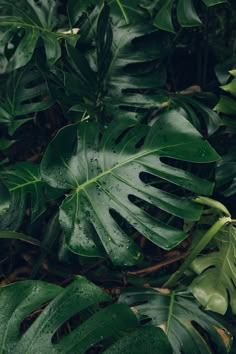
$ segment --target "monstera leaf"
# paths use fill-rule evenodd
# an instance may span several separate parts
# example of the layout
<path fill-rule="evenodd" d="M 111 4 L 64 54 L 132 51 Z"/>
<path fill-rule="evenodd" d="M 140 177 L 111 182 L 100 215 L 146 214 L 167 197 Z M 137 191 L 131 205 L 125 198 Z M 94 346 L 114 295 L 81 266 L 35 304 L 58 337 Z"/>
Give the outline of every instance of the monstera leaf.
<path fill-rule="evenodd" d="M 49 97 L 48 89 L 45 81 L 37 70 L 32 68 L 30 71 L 29 68 L 26 70 L 15 71 L 10 75 L 5 87 L 1 91 L 2 94 L 0 100 L 0 125 L 7 126 L 9 134 L 11 135 L 24 123 L 32 119 L 37 112 L 45 110 L 51 106 L 53 102 Z"/>
<path fill-rule="evenodd" d="M 63 38 L 67 39 L 76 37 L 76 34 L 66 34 L 61 32 L 57 32 L 58 24 L 57 2 L 54 0 L 42 0 L 38 1 L 34 0 L 20 0 L 16 1 L 12 0 L 0 0 L 0 8 L 4 9 L 4 13 L 7 11 L 6 15 L 0 15 L 0 26 L 1 30 L 0 35 L 1 46 L 4 50 L 1 59 L 1 72 L 8 72 L 19 68 L 27 64 L 31 59 L 40 38 L 42 40 L 46 54 L 47 59 L 50 64 L 54 64 L 61 55 L 61 48 L 58 39 Z"/>
<path fill-rule="evenodd" d="M 230 334 L 224 326 L 201 310 L 189 292 L 183 291 L 168 293 L 168 289 L 156 289 L 139 288 L 127 290 L 119 297 L 119 303 L 125 303 L 131 306 L 139 318 L 143 320 L 151 320 L 150 324 L 161 327 L 165 330 L 173 349 L 174 353 L 179 354 L 183 353 L 187 354 L 191 353 L 195 354 L 216 353 L 220 354 L 229 352 L 232 339 Z M 209 336 L 210 342 L 206 340 L 206 334 Z M 211 346 L 212 342 L 215 345 Z"/>
<path fill-rule="evenodd" d="M 31 221 L 33 222 L 45 209 L 45 204 L 44 183 L 41 178 L 39 168 L 39 166 L 31 163 L 25 162 L 20 162 L 0 172 L 1 177 L 8 189 L 10 193 L 11 197 L 11 202 L 9 206 L 9 210 L 4 214 L 0 218 L 0 229 L 12 229 L 16 230 L 20 225 L 25 214 L 27 196 L 30 195 L 31 199 Z M 0 194 L 0 204 L 2 208 L 4 201 L 4 195 Z"/>
<path fill-rule="evenodd" d="M 152 92 L 144 95 L 144 91 L 151 90 L 164 86 L 166 79 L 166 72 L 163 58 L 168 50 L 168 39 L 164 34 L 160 34 L 153 26 L 145 22 L 139 22 L 130 24 L 126 24 L 121 17 L 113 16 L 113 12 L 110 19 L 110 8 L 105 4 L 100 12 L 97 6 L 91 14 L 88 21 L 83 24 L 80 29 L 80 34 L 81 38 L 78 43 L 78 49 L 67 45 L 68 59 L 68 63 L 65 74 L 65 80 L 67 95 L 70 97 L 75 96 L 76 106 L 78 102 L 90 113 L 106 111 L 106 115 L 113 118 L 124 116 L 124 110 L 131 112 L 128 117 L 137 115 L 136 108 L 146 109 L 159 108 L 162 102 L 161 95 L 157 96 Z M 90 47 L 87 52 L 83 48 Z"/>
<path fill-rule="evenodd" d="M 109 305 L 99 311 L 98 303 L 111 302 L 111 298 L 99 288 L 82 277 L 77 277 L 77 279 L 65 289 L 59 286 L 39 281 L 23 281 L 0 288 L 0 314 L 1 318 L 0 329 L 1 334 L 0 339 L 0 353 L 11 353 L 16 352 L 20 354 L 27 353 L 60 353 L 62 354 L 85 353 L 87 349 L 98 343 L 102 342 L 109 338 L 114 340 L 126 330 L 135 328 L 138 324 L 136 317 L 126 304 Z M 153 349 L 156 352 L 165 354 L 171 352 L 168 341 L 163 331 L 150 328 L 149 331 L 140 329 L 132 333 L 130 340 L 126 337 L 120 339 L 115 347 L 111 347 L 106 353 L 117 353 L 116 346 L 125 347 L 124 353 L 140 353 L 138 346 L 135 351 L 131 340 L 136 336 L 142 337 L 143 332 L 146 341 L 150 341 L 154 344 L 145 352 L 151 354 Z M 73 316 L 80 313 L 80 325 L 72 330 L 69 334 L 63 336 L 57 342 L 53 341 L 53 337 L 59 328 Z M 43 305 L 38 316 L 35 320 L 23 334 L 20 330 L 21 323 L 30 315 Z"/>
<path fill-rule="evenodd" d="M 228 307 L 228 303 L 229 301 L 233 312 L 236 315 L 236 266 L 235 262 L 236 252 L 236 231 L 235 226 L 230 224 L 224 227 L 215 237 L 217 245 L 218 251 L 210 253 L 210 254 L 196 258 L 193 262 L 191 267 L 198 275 L 191 284 L 191 289 L 194 295 L 203 306 L 208 310 L 214 311 L 224 315 Z"/>
<path fill-rule="evenodd" d="M 159 28 L 163 30 L 171 32 L 176 32 L 173 23 L 172 16 L 172 12 L 175 5 L 176 5 L 176 14 L 179 25 L 183 27 L 191 27 L 198 26 L 202 24 L 202 22 L 196 11 L 193 0 L 165 0 L 160 8 L 154 20 L 154 25 Z M 211 6 L 226 2 L 226 0 L 198 0 L 203 2 L 207 7 L 211 7 Z"/>
<path fill-rule="evenodd" d="M 63 128 L 49 145 L 42 161 L 41 168 L 42 177 L 51 187 L 71 190 L 62 204 L 60 210 L 60 221 L 65 233 L 68 246 L 74 252 L 87 256 L 97 256 L 102 255 L 101 244 L 116 265 L 129 265 L 137 263 L 141 256 L 140 251 L 136 244 L 127 234 L 117 220 L 114 214 L 118 214 L 135 229 L 157 245 L 165 249 L 172 249 L 186 237 L 186 233 L 160 221 L 136 203 L 137 199 L 147 205 L 151 205 L 179 218 L 191 220 L 198 220 L 201 213 L 201 206 L 194 203 L 188 198 L 180 197 L 149 185 L 142 180 L 142 174 L 149 174 L 157 177 L 161 180 L 172 183 L 193 192 L 208 195 L 212 192 L 212 183 L 193 175 L 189 172 L 172 167 L 160 160 L 165 157 L 194 162 L 208 162 L 218 160 L 218 155 L 187 120 L 176 112 L 172 111 L 161 116 L 151 128 L 140 124 L 135 126 L 133 121 L 123 121 L 114 122 L 103 134 L 99 129 L 99 125 L 87 122 L 71 125 Z"/>

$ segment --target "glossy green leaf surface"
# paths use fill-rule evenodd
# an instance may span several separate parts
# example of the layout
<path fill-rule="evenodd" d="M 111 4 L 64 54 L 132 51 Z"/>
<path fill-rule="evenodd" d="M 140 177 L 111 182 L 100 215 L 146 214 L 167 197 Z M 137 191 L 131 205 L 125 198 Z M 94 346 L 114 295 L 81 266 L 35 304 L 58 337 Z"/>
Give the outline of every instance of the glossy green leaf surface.
<path fill-rule="evenodd" d="M 122 338 L 111 347 L 105 351 L 105 354 L 135 354 L 148 353 L 153 354 L 151 353 L 162 354 L 173 354 L 172 349 L 165 334 L 161 329 L 153 327 L 144 327 L 146 328 L 139 329 L 129 335 Z"/>
<path fill-rule="evenodd" d="M 203 306 L 208 310 L 223 314 L 227 311 L 228 303 L 230 303 L 233 313 L 236 314 L 236 267 L 235 261 L 236 253 L 236 231 L 235 226 L 229 225 L 224 227 L 215 237 L 218 250 L 207 255 L 196 258 L 193 262 L 191 267 L 198 275 L 191 284 L 191 289 L 194 295 Z"/>
<path fill-rule="evenodd" d="M 40 38 L 43 43 L 48 63 L 53 64 L 61 57 L 61 49 L 59 41 L 60 38 L 67 38 L 76 36 L 78 35 L 68 34 L 57 32 L 58 26 L 58 15 L 57 11 L 58 3 L 54 0 L 42 0 L 39 2 L 32 0 L 19 0 L 16 2 L 13 0 L 0 0 L 0 8 L 2 7 L 8 10 L 6 14 L 0 16 L 0 39 L 1 47 L 4 48 L 5 65 L 1 68 L 1 72 L 9 72 L 24 66 L 31 60 L 38 42 Z M 6 50 L 9 43 L 12 50 L 10 57 Z"/>
<path fill-rule="evenodd" d="M 189 220 L 198 220 L 201 213 L 201 206 L 197 205 L 187 198 L 182 198 L 147 184 L 139 177 L 144 173 L 156 176 L 162 180 L 172 183 L 193 192 L 207 195 L 211 194 L 213 185 L 209 181 L 203 180 L 186 171 L 174 168 L 163 162 L 159 159 L 165 157 L 194 162 L 208 162 L 218 160 L 218 155 L 187 120 L 176 112 L 172 111 L 161 116 L 151 128 L 143 125 L 134 125 L 133 121 L 127 122 L 122 121 L 114 123 L 100 137 L 98 125 L 86 122 L 65 127 L 57 135 L 48 147 L 41 164 L 41 173 L 44 180 L 52 187 L 72 190 L 61 205 L 59 219 L 65 233 L 68 246 L 73 252 L 88 256 L 97 256 L 102 254 L 99 248 L 91 235 L 96 231 L 102 245 L 113 262 L 118 265 L 129 265 L 137 263 L 141 257 L 141 253 L 134 241 L 128 236 L 114 218 L 114 210 L 129 224 L 155 244 L 165 249 L 172 249 L 185 238 L 186 234 L 183 230 L 179 230 L 164 223 L 140 208 L 131 200 L 133 196 L 170 214 Z"/>
<path fill-rule="evenodd" d="M 40 281 L 24 281 L 11 284 L 0 289 L 0 314 L 1 318 L 0 329 L 1 334 L 0 339 L 0 353 L 11 353 L 16 352 L 20 354 L 27 353 L 31 354 L 60 353 L 66 354 L 83 353 L 93 345 L 104 340 L 115 336 L 126 329 L 131 329 L 137 326 L 137 320 L 135 316 L 128 306 L 124 304 L 110 305 L 98 311 L 97 305 L 102 302 L 110 302 L 112 299 L 104 292 L 92 283 L 81 277 L 76 277 L 78 278 L 65 289 L 59 286 Z M 56 332 L 65 322 L 78 313 L 87 314 L 82 322 L 67 335 L 62 336 L 56 343 L 52 341 L 53 336 Z M 42 305 L 48 303 L 25 332 L 22 335 L 19 330 L 23 320 Z"/>
<path fill-rule="evenodd" d="M 202 331 L 203 329 L 209 335 L 211 340 L 218 347 L 218 353 L 228 353 L 232 339 L 230 334 L 224 326 L 201 310 L 189 292 L 182 291 L 169 293 L 167 288 L 167 293 L 152 289 L 142 288 L 134 289 L 126 290 L 119 298 L 119 303 L 126 303 L 134 308 L 136 315 L 142 319 L 152 319 L 149 323 L 155 326 L 161 326 L 165 331 L 172 346 L 174 353 L 181 354 L 179 353 L 189 354 L 190 352 L 194 354 L 200 354 L 213 353 L 210 343 L 206 341 Z"/>
<path fill-rule="evenodd" d="M 49 97 L 48 89 L 44 79 L 37 70 L 32 68 L 31 70 L 22 70 L 13 72 L 9 77 L 6 86 L 2 88 L 0 102 L 0 125 L 7 127 L 10 135 L 14 134 L 17 128 L 34 117 L 36 113 L 45 110 L 51 106 L 53 102 Z"/>
<path fill-rule="evenodd" d="M 65 74 L 65 80 L 67 95 L 73 96 L 77 97 L 77 101 L 81 101 L 89 113 L 94 116 L 94 111 L 98 114 L 105 110 L 106 115 L 114 117 L 120 116 L 120 112 L 124 115 L 124 109 L 132 112 L 143 103 L 142 109 L 149 109 L 160 106 L 160 99 L 151 98 L 153 104 L 150 104 L 149 95 L 136 91 L 144 89 L 155 89 L 164 86 L 166 79 L 166 75 L 165 64 L 159 59 L 165 57 L 168 45 L 168 40 L 154 28 L 151 24 L 146 21 L 142 22 L 126 23 L 121 15 L 117 16 L 113 8 L 114 4 L 111 4 L 111 10 L 107 4 L 100 10 L 97 6 L 90 15 L 89 19 L 84 23 L 80 29 L 81 38 L 78 43 L 78 49 L 67 45 L 68 59 L 68 63 L 67 70 Z M 92 49 L 87 52 L 80 49 L 85 46 L 90 45 L 94 43 Z"/>

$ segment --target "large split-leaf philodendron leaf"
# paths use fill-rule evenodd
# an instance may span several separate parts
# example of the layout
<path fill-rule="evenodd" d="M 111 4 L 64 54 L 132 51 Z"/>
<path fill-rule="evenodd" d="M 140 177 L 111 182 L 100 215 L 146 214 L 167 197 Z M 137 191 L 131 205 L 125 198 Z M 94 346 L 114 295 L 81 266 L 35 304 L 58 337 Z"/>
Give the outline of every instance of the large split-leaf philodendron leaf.
<path fill-rule="evenodd" d="M 189 292 L 183 291 L 168 293 L 168 289 L 158 289 L 136 288 L 127 290 L 119 297 L 119 302 L 128 304 L 133 307 L 134 311 L 140 319 L 152 319 L 149 323 L 156 326 L 160 326 L 165 330 L 173 349 L 174 353 L 179 354 L 200 354 L 213 353 L 218 354 L 227 353 L 230 348 L 232 339 L 231 335 L 223 325 L 199 308 L 199 305 L 195 302 L 193 297 Z M 210 341 L 206 341 L 206 334 L 209 334 Z M 214 342 L 214 346 L 210 345 Z"/>
<path fill-rule="evenodd" d="M 183 219 L 198 220 L 201 213 L 201 207 L 187 198 L 181 197 L 153 187 L 142 181 L 142 173 L 155 176 L 166 183 L 170 182 L 195 193 L 207 195 L 211 194 L 213 185 L 209 181 L 201 179 L 186 171 L 171 167 L 159 159 L 165 157 L 194 162 L 208 162 L 218 160 L 218 155 L 187 120 L 174 111 L 162 115 L 151 128 L 144 125 L 134 125 L 133 121 L 123 121 L 115 122 L 102 133 L 96 124 L 85 123 L 71 125 L 63 128 L 49 145 L 42 161 L 41 168 L 42 176 L 47 183 L 53 187 L 71 190 L 62 204 L 60 210 L 60 222 L 64 230 L 68 246 L 72 251 L 82 255 L 91 256 L 97 256 L 102 255 L 101 244 L 116 265 L 127 265 L 136 264 L 142 256 L 136 244 L 127 234 L 114 215 L 116 211 L 127 223 L 154 243 L 164 249 L 172 249 L 186 237 L 186 233 L 159 220 L 134 202 L 134 198 L 156 207 L 165 212 Z"/>
<path fill-rule="evenodd" d="M 48 353 L 53 354 L 72 354 L 85 353 L 90 347 L 107 339 L 115 341 L 127 329 L 134 329 L 138 326 L 138 322 L 134 314 L 126 304 L 117 304 L 104 307 L 99 311 L 98 303 L 111 302 L 111 298 L 99 288 L 84 278 L 79 277 L 65 289 L 59 286 L 40 281 L 24 281 L 1 287 L 0 292 L 0 353 L 8 354 L 16 352 L 19 354 L 43 354 Z M 163 331 L 156 331 L 153 326 L 147 334 L 144 328 L 144 335 L 147 341 L 153 341 L 152 349 L 156 352 L 164 354 L 171 353 L 170 347 L 166 336 Z M 56 343 L 53 339 L 54 335 L 61 326 L 72 317 L 80 312 L 80 325 L 68 334 L 64 332 Z M 137 347 L 137 351 L 133 351 L 132 338 L 138 330 L 137 335 L 142 336 L 142 329 L 138 329 L 133 332 L 130 341 L 126 336 L 118 341 L 117 345 L 122 347 L 122 343 L 126 345 L 126 350 L 122 353 L 140 353 Z M 39 315 L 26 331 L 19 330 L 22 323 L 30 314 L 35 312 L 42 304 L 44 307 Z M 112 345 L 108 353 L 118 353 Z M 152 354 L 151 349 L 146 352 Z M 51 302 L 45 306 L 46 302 Z M 152 336 L 157 337 L 153 339 Z"/>
<path fill-rule="evenodd" d="M 70 97 L 77 97 L 76 105 L 70 109 L 76 111 L 78 101 L 93 117 L 95 108 L 99 112 L 103 109 L 108 117 L 124 119 L 124 111 L 129 111 L 129 116 L 137 117 L 137 107 L 144 111 L 160 107 L 164 97 L 154 95 L 153 90 L 164 86 L 166 82 L 165 60 L 170 42 L 166 35 L 156 30 L 149 22 L 137 20 L 133 23 L 126 24 L 120 16 L 113 12 L 115 3 L 111 1 L 111 8 L 105 3 L 101 10 L 97 5 L 80 29 L 80 38 L 77 48 L 67 45 L 68 61 L 65 76 L 66 95 Z M 87 52 L 84 48 L 91 48 Z"/>
<path fill-rule="evenodd" d="M 207 255 L 200 256 L 193 261 L 192 268 L 198 275 L 191 284 L 191 289 L 194 295 L 203 306 L 208 310 L 223 314 L 227 311 L 228 303 L 230 303 L 233 313 L 236 314 L 236 265 L 235 261 L 236 257 L 236 227 L 230 224 L 225 226 L 215 237 L 218 250 Z"/>

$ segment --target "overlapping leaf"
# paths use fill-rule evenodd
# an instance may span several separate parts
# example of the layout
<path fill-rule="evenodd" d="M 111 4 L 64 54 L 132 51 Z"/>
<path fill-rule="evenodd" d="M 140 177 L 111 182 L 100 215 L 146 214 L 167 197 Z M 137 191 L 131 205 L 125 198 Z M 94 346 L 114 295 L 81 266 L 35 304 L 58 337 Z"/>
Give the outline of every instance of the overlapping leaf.
<path fill-rule="evenodd" d="M 232 95 L 230 98 L 230 96 L 223 95 L 220 97 L 220 101 L 218 103 L 215 108 L 216 111 L 227 115 L 234 116 L 236 113 L 236 101 L 235 97 L 231 97 L 234 96 L 236 96 L 236 70 L 232 70 L 231 72 L 230 70 L 230 74 L 234 76 L 234 77 L 227 85 L 221 86 L 221 90 L 222 89 L 226 92 Z"/>
<path fill-rule="evenodd" d="M 234 225 L 228 225 L 215 236 L 218 250 L 207 255 L 196 258 L 193 262 L 191 267 L 198 275 L 191 284 L 191 289 L 194 295 L 198 300 L 206 309 L 223 314 L 227 311 L 228 303 L 230 303 L 233 313 L 236 314 L 236 265 L 235 261 L 236 255 L 236 230 Z"/>
<path fill-rule="evenodd" d="M 162 291 L 144 288 L 125 290 L 119 299 L 119 303 L 125 303 L 133 307 L 135 312 L 139 318 L 144 320 L 151 319 L 150 324 L 163 327 L 167 335 L 172 346 L 174 353 L 178 354 L 182 353 L 187 354 L 191 353 L 195 354 L 216 353 L 226 353 L 229 351 L 232 339 L 230 334 L 224 326 L 201 310 L 189 292 L 182 291 L 169 293 L 167 288 Z M 208 334 L 210 339 L 216 346 L 212 348 L 210 342 L 207 342 L 203 333 Z"/>
<path fill-rule="evenodd" d="M 64 189 L 70 189 L 71 193 L 67 196 L 60 208 L 60 221 L 65 233 L 68 246 L 73 251 L 82 255 L 91 256 L 97 256 L 102 255 L 101 244 L 116 265 L 131 265 L 137 263 L 141 256 L 140 250 L 136 244 L 121 227 L 114 216 L 114 212 L 119 214 L 130 225 L 154 243 L 165 249 L 172 249 L 185 238 L 186 233 L 181 230 L 174 228 L 152 216 L 134 202 L 135 198 L 177 217 L 190 220 L 198 220 L 201 213 L 201 207 L 187 198 L 180 198 L 175 195 L 153 187 L 142 181 L 142 174 L 146 173 L 157 177 L 161 180 L 172 183 L 195 193 L 207 195 L 211 194 L 213 185 L 209 181 L 201 179 L 186 171 L 169 166 L 160 160 L 164 156 L 175 159 L 196 162 L 208 162 L 217 160 L 218 156 L 210 146 L 184 117 L 173 111 L 162 115 L 151 128 L 143 125 L 134 125 L 133 121 L 127 122 L 123 121 L 115 122 L 101 135 L 98 125 L 85 122 L 80 124 L 71 125 L 63 128 L 49 145 L 42 161 L 41 172 L 45 181 L 53 187 Z M 96 238 L 100 239 L 99 245 Z"/>
<path fill-rule="evenodd" d="M 65 75 L 66 90 L 69 95 L 77 97 L 77 101 L 83 105 L 85 110 L 99 112 L 105 110 L 107 116 L 117 117 L 124 114 L 124 109 L 133 112 L 136 108 L 149 109 L 159 107 L 162 101 L 161 96 L 143 94 L 144 90 L 162 87 L 165 83 L 166 77 L 165 66 L 160 58 L 164 58 L 168 47 L 168 38 L 162 36 L 153 26 L 146 22 L 140 23 L 141 22 L 127 24 L 120 17 L 112 16 L 110 20 L 108 5 L 105 5 L 100 13 L 97 6 L 91 14 L 89 19 L 80 29 L 81 40 L 78 43 L 78 49 L 68 46 L 68 58 L 69 69 Z M 79 50 L 86 45 L 91 49 L 86 51 Z M 96 28 L 96 36 L 94 36 L 94 29 Z"/>
<path fill-rule="evenodd" d="M 0 106 L 0 125 L 7 127 L 10 135 L 11 135 L 23 124 L 34 117 L 37 112 L 45 110 L 51 106 L 53 102 L 49 97 L 49 92 L 45 81 L 40 73 L 35 69 L 29 69 L 30 68 L 12 72 L 9 77 L 5 87 L 2 87 L 1 91 Z"/>
<path fill-rule="evenodd" d="M 41 179 L 38 165 L 26 162 L 22 162 L 9 167 L 1 172 L 1 177 L 10 192 L 11 201 L 7 212 L 0 217 L 0 229 L 4 230 L 6 229 L 17 230 L 21 224 L 22 221 L 25 214 L 27 198 L 30 194 L 30 203 L 31 221 L 33 222 L 45 209 L 45 204 L 44 183 Z M 4 201 L 2 193 L 0 196 L 0 204 L 2 208 Z"/>
<path fill-rule="evenodd" d="M 40 38 L 42 40 L 46 54 L 47 59 L 50 64 L 54 64 L 61 55 L 61 48 L 59 42 L 59 38 L 73 38 L 77 36 L 72 33 L 67 35 L 67 34 L 57 32 L 58 26 L 58 21 L 57 4 L 56 0 L 20 0 L 16 1 L 12 0 L 0 0 L 0 8 L 4 8 L 4 14 L 7 9 L 6 15 L 0 15 L 0 38 L 1 48 L 3 48 L 0 59 L 0 72 L 8 72 L 19 68 L 27 64 L 31 59 Z"/>
<path fill-rule="evenodd" d="M 113 339 L 113 343 L 119 334 L 127 329 L 132 329 L 138 326 L 137 319 L 128 306 L 124 304 L 110 305 L 98 311 L 100 302 L 111 302 L 111 298 L 99 288 L 82 277 L 79 277 L 65 289 L 59 286 L 39 281 L 25 281 L 12 284 L 1 288 L 0 291 L 0 314 L 1 318 L 0 329 L 1 334 L 0 339 L 0 353 L 12 353 L 16 352 L 20 354 L 27 353 L 31 354 L 60 353 L 66 354 L 81 353 L 85 353 L 90 347 L 107 339 Z M 140 329 L 132 333 L 130 339 L 125 337 L 118 341 L 117 345 L 108 349 L 107 353 L 117 353 L 116 347 L 123 347 L 122 353 L 140 353 L 138 348 L 134 349 L 132 339 L 143 334 L 146 341 L 152 341 L 153 345 L 145 352 L 149 354 L 153 353 L 153 351 L 165 354 L 171 352 L 168 341 L 164 333 L 160 330 L 151 327 L 148 331 Z M 65 322 L 80 312 L 82 323 L 68 334 L 61 337 L 58 342 L 53 341 L 53 337 L 56 332 Z M 20 334 L 20 326 L 27 316 L 49 301 L 51 302 L 42 310 L 37 318 L 23 334 Z"/>
<path fill-rule="evenodd" d="M 173 10 L 176 5 L 176 14 L 179 25 L 183 27 L 191 27 L 198 26 L 202 24 L 202 22 L 196 10 L 193 0 L 165 0 L 162 4 L 154 20 L 154 25 L 159 28 L 163 30 L 171 32 L 175 32 L 172 15 Z M 227 2 L 226 0 L 203 0 L 201 1 L 208 7 Z"/>

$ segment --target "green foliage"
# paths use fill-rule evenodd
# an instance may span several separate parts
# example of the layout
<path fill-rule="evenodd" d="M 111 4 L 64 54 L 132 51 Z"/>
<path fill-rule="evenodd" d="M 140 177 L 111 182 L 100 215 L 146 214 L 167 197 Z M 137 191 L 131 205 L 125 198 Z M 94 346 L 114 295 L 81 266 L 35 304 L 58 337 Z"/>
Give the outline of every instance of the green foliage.
<path fill-rule="evenodd" d="M 26 65 L 31 59 L 34 53 L 40 39 L 42 40 L 46 55 L 47 60 L 49 64 L 53 64 L 61 57 L 61 49 L 59 41 L 61 38 L 77 40 L 77 36 L 72 33 L 66 34 L 59 30 L 60 26 L 58 19 L 59 15 L 57 11 L 58 3 L 54 0 L 42 0 L 38 1 L 32 0 L 20 0 L 16 2 L 13 0 L 0 0 L 0 7 L 6 11 L 6 15 L 1 15 L 0 26 L 0 41 L 1 45 L 4 50 L 1 56 L 1 68 L 0 72 L 7 72 L 12 71 Z"/>
<path fill-rule="evenodd" d="M 0 126 L 7 128 L 9 134 L 13 135 L 18 128 L 35 117 L 36 113 L 47 109 L 52 105 L 53 101 L 48 97 L 49 93 L 45 80 L 37 69 L 32 68 L 32 69 L 27 68 L 27 69 L 18 70 L 9 75 L 6 85 L 1 90 L 2 93 L 0 101 Z M 29 118 L 21 118 L 27 116 Z"/>
<path fill-rule="evenodd" d="M 115 265 L 134 265 L 140 260 L 141 252 L 116 221 L 112 212 L 116 212 L 131 225 L 151 241 L 164 249 L 172 249 L 186 237 L 186 233 L 169 226 L 158 220 L 137 205 L 130 197 L 133 196 L 170 214 L 189 220 L 199 220 L 201 208 L 188 199 L 181 198 L 157 188 L 146 185 L 140 178 L 142 173 L 147 173 L 173 183 L 193 192 L 208 195 L 212 192 L 212 184 L 180 169 L 173 169 L 159 159 L 165 157 L 194 162 L 208 162 L 217 160 L 218 156 L 209 145 L 184 117 L 175 112 L 170 112 L 160 116 L 156 123 L 151 128 L 126 121 L 116 122 L 107 128 L 101 138 L 98 125 L 86 122 L 65 127 L 57 135 L 47 149 L 41 165 L 42 178 L 52 187 L 72 190 L 61 206 L 59 219 L 64 230 L 68 246 L 72 251 L 82 255 L 91 256 L 97 256 L 102 254 L 92 236 L 93 228 L 102 242 L 102 245 Z M 137 146 L 141 141 L 141 147 Z"/>
<path fill-rule="evenodd" d="M 129 117 L 134 117 L 138 116 L 137 109 L 145 110 L 149 110 L 153 108 L 158 108 L 163 101 L 162 97 L 158 96 L 152 92 L 153 90 L 164 86 L 166 79 L 166 69 L 163 61 L 168 50 L 168 38 L 156 31 L 150 23 L 137 21 L 134 23 L 125 24 L 121 19 L 114 16 L 112 23 L 109 16 L 109 8 L 105 5 L 100 12 L 96 7 L 88 19 L 80 28 L 80 39 L 78 43 L 78 48 L 67 45 L 68 61 L 67 69 L 64 74 L 65 90 L 69 101 L 72 106 L 71 111 L 77 111 L 78 105 L 73 104 L 80 102 L 80 109 L 86 111 L 93 117 L 96 115 L 100 116 L 102 111 L 106 117 L 120 118 L 129 112 Z M 89 51 L 79 50 L 85 45 L 89 47 Z M 164 42 L 167 47 L 163 52 L 163 46 Z M 96 35 L 92 30 L 96 26 Z M 147 90 L 152 91 L 147 94 Z"/>
<path fill-rule="evenodd" d="M 196 258 L 191 265 L 192 270 L 199 275 L 195 278 L 190 287 L 194 295 L 203 306 L 208 310 L 223 314 L 227 311 L 228 306 L 228 302 L 230 303 L 233 313 L 236 314 L 236 302 L 235 304 L 236 294 L 235 290 L 236 272 L 235 258 L 236 252 L 236 230 L 234 225 L 231 224 L 226 226 L 218 232 L 215 238 L 217 249 L 217 251 Z"/>
<path fill-rule="evenodd" d="M 191 294 L 185 291 L 174 291 L 171 293 L 166 289 L 154 289 L 136 288 L 127 290 L 119 297 L 119 302 L 128 304 L 134 307 L 135 312 L 140 319 L 150 319 L 149 325 L 160 326 L 164 329 L 172 346 L 174 352 L 179 354 L 181 353 L 188 354 L 190 351 L 194 354 L 198 354 L 212 353 L 211 344 L 205 340 L 205 336 L 203 336 L 203 331 L 208 334 L 212 341 L 218 349 L 217 353 L 227 353 L 230 347 L 231 339 L 230 333 L 216 320 L 202 311 L 197 303 L 193 301 Z"/>
<path fill-rule="evenodd" d="M 121 335 L 128 329 L 133 329 L 139 325 L 135 316 L 128 306 L 124 304 L 109 305 L 97 312 L 97 304 L 101 302 L 109 303 L 112 299 L 104 292 L 93 284 L 81 277 L 77 277 L 77 279 L 65 289 L 59 286 L 39 281 L 26 281 L 15 283 L 0 289 L 0 312 L 2 320 L 0 326 L 1 337 L 0 338 L 0 349 L 1 353 L 12 353 L 17 350 L 18 353 L 62 353 L 83 353 L 97 343 L 102 342 L 106 347 L 106 340 L 111 337 L 115 340 L 117 335 Z M 140 344 L 136 337 L 144 335 L 144 342 L 150 341 L 155 334 L 155 338 L 150 347 L 146 347 L 146 353 L 153 353 L 152 349 L 161 353 L 171 353 L 169 344 L 163 331 L 153 328 L 145 329 L 132 332 L 131 337 L 123 337 L 113 346 L 106 353 L 117 353 L 117 348 L 123 348 L 122 353 L 140 353 L 139 347 L 133 348 L 136 341 L 138 346 Z M 73 316 L 80 313 L 80 325 L 58 342 L 52 340 L 53 336 L 60 327 Z M 34 311 L 44 304 L 43 309 L 35 320 L 23 334 L 19 336 L 19 328 L 22 322 Z M 48 303 L 45 308 L 45 303 Z"/>
<path fill-rule="evenodd" d="M 194 1 L 192 0 L 177 0 L 179 1 L 171 0 L 166 0 L 163 4 L 157 13 L 154 21 L 154 25 L 159 28 L 163 30 L 171 32 L 175 32 L 172 15 L 173 9 L 176 5 L 176 14 L 177 20 L 180 26 L 185 27 L 192 27 L 202 25 L 202 22 L 195 8 Z M 201 0 L 207 7 L 210 7 L 221 3 L 225 3 L 227 0 Z"/>
<path fill-rule="evenodd" d="M 228 58 L 234 38 L 227 39 L 233 23 L 228 17 L 236 11 L 235 5 L 222 0 L 106 0 L 69 1 L 53 0 L 0 0 L 0 293 L 0 353 L 105 353 L 109 354 L 178 353 L 226 353 L 230 350 L 234 328 L 236 272 L 235 267 L 236 232 L 233 220 L 236 190 L 235 121 L 236 71 L 225 72 L 235 64 L 235 57 Z M 216 78 L 221 81 L 221 97 L 217 105 L 219 90 Z M 219 37 L 219 44 L 211 43 Z"/>
<path fill-rule="evenodd" d="M 219 102 L 218 103 L 215 108 L 216 111 L 219 112 L 229 115 L 233 115 L 233 117 L 236 113 L 236 102 L 235 98 L 228 96 L 222 95 Z M 236 96 L 236 70 L 233 70 L 229 72 L 231 73 L 230 74 L 235 77 L 227 84 L 221 87 L 225 92 L 231 94 L 232 96 Z"/>

